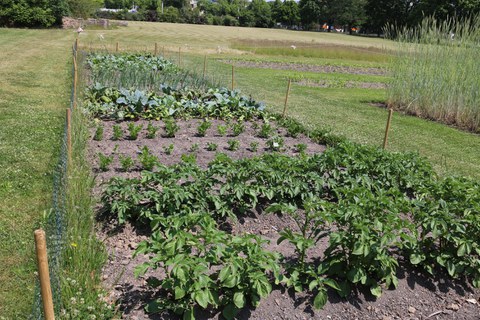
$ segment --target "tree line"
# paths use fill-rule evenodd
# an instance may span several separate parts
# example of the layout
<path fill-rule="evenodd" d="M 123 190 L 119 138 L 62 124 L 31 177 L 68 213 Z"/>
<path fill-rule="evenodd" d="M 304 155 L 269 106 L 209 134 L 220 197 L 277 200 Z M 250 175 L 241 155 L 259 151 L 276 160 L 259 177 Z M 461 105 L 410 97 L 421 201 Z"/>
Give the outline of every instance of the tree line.
<path fill-rule="evenodd" d="M 194 3 L 189 0 L 0 0 L 0 26 L 15 27 L 50 27 L 61 23 L 61 17 L 67 15 L 86 18 L 92 16 L 125 20 L 134 20 L 234 26 L 259 27 L 267 28 L 274 27 L 281 27 L 306 30 L 319 30 L 330 31 L 335 28 L 350 32 L 359 30 L 365 33 L 381 34 L 385 25 L 408 26 L 415 26 L 426 16 L 433 16 L 439 20 L 454 17 L 463 18 L 480 13 L 480 0 L 313 0 L 301 0 L 297 2 L 293 0 L 276 0 L 267 2 L 263 0 L 199 0 Z M 96 11 L 101 7 L 121 10 L 115 12 Z M 137 9 L 133 12 L 128 11 L 133 8 Z"/>

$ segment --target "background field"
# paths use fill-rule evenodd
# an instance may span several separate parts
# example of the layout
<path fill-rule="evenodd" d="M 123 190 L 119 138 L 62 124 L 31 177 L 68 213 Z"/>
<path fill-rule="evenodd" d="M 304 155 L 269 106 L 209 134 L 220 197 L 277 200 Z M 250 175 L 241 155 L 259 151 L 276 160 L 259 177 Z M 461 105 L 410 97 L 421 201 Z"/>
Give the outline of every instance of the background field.
<path fill-rule="evenodd" d="M 59 147 L 64 110 L 68 104 L 70 79 L 70 47 L 74 39 L 73 31 L 53 30 L 30 30 L 0 29 L 0 266 L 0 318 L 24 319 L 30 312 L 34 284 L 33 229 L 40 224 L 43 211 L 50 205 L 52 178 L 51 174 Z M 79 37 L 83 47 L 106 48 L 113 50 L 118 40 L 121 50 L 130 49 L 153 51 L 154 43 L 158 42 L 160 51 L 164 46 L 168 57 L 178 60 L 178 48 L 182 53 L 182 64 L 202 71 L 204 55 L 208 55 L 208 75 L 229 86 L 231 79 L 231 66 L 223 62 L 230 60 L 290 62 L 313 65 L 328 65 L 363 68 L 370 67 L 386 68 L 388 64 L 388 51 L 395 49 L 392 42 L 374 38 L 365 38 L 334 34 L 246 28 L 131 22 L 129 27 L 110 30 L 88 30 Z M 332 132 L 362 143 L 381 145 L 387 112 L 371 103 L 385 101 L 385 89 L 344 88 L 340 85 L 324 88 L 303 86 L 294 82 L 289 100 L 289 114 L 311 126 L 332 128 Z M 417 151 L 430 159 L 439 173 L 459 174 L 480 177 L 480 137 L 454 128 L 409 116 L 394 114 L 389 149 L 396 151 Z M 335 81 L 340 84 L 346 81 L 388 83 L 389 77 L 341 73 L 319 73 L 245 67 L 236 67 L 236 86 L 260 100 L 265 100 L 273 110 L 281 111 L 288 77 L 313 81 Z"/>

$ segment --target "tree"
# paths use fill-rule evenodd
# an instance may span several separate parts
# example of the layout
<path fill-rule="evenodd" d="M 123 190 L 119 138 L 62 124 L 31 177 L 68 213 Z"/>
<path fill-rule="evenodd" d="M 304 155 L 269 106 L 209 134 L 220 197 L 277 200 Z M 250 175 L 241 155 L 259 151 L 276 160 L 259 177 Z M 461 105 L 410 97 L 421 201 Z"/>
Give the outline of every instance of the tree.
<path fill-rule="evenodd" d="M 87 18 L 93 15 L 97 10 L 103 6 L 103 0 L 67 0 L 69 10 L 72 16 L 78 18 Z"/>
<path fill-rule="evenodd" d="M 252 0 L 249 7 L 254 17 L 256 27 L 268 28 L 273 26 L 273 24 L 270 5 L 263 0 Z"/>
<path fill-rule="evenodd" d="M 65 0 L 0 0 L 0 26 L 13 27 L 49 27 L 56 24 L 60 24 L 62 16 L 66 14 L 68 10 Z"/>
<path fill-rule="evenodd" d="M 322 11 L 322 6 L 320 0 L 300 0 L 299 7 L 301 22 L 305 27 L 310 28 L 314 24 L 319 24 L 320 18 Z"/>
<path fill-rule="evenodd" d="M 357 26 L 363 24 L 366 18 L 365 9 L 366 0 L 338 0 L 334 1 L 329 1 L 327 5 L 327 10 L 326 14 L 328 18 L 330 25 L 339 25 L 347 29 L 351 33 L 352 26 Z"/>
<path fill-rule="evenodd" d="M 406 24 L 413 4 L 410 0 L 366 0 L 365 10 L 366 12 L 366 21 L 365 26 L 368 31 L 380 35 L 385 26 L 390 25 L 402 26 Z"/>

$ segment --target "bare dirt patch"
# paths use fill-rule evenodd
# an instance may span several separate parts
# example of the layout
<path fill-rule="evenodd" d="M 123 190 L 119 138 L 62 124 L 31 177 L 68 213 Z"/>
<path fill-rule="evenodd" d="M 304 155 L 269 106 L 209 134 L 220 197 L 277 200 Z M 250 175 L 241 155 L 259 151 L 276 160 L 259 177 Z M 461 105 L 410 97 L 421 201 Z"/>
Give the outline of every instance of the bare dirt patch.
<path fill-rule="evenodd" d="M 386 83 L 374 82 L 367 82 L 351 81 L 341 82 L 324 80 L 320 81 L 314 81 L 306 79 L 294 82 L 298 85 L 310 87 L 329 88 L 350 88 L 373 89 L 386 89 Z"/>
<path fill-rule="evenodd" d="M 237 67 L 241 67 L 265 69 L 284 70 L 319 73 L 343 73 L 347 74 L 370 75 L 386 75 L 386 70 L 381 68 L 365 67 L 337 66 L 329 65 L 318 65 L 302 64 L 278 62 L 263 62 L 239 60 L 231 61 L 233 60 L 223 60 L 222 62 L 235 65 Z"/>

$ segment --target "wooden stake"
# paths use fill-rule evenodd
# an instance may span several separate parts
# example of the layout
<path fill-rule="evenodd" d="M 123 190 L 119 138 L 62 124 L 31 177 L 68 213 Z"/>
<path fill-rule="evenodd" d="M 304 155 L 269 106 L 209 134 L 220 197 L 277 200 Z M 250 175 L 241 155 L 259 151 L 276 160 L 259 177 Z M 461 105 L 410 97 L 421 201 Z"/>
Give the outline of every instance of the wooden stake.
<path fill-rule="evenodd" d="M 116 42 L 116 52 L 119 52 L 119 42 Z"/>
<path fill-rule="evenodd" d="M 288 99 L 291 85 L 291 80 L 289 77 L 288 84 L 285 100 L 284 107 L 282 115 L 283 119 L 284 118 L 286 114 L 287 108 Z"/>
<path fill-rule="evenodd" d="M 79 43 L 78 38 L 76 38 L 75 43 L 75 52 L 74 50 L 75 59 L 77 58 L 77 54 Z"/>
<path fill-rule="evenodd" d="M 234 73 L 234 66 L 232 63 L 232 79 L 231 90 L 234 91 L 234 86 L 235 82 L 234 78 L 235 80 Z"/>
<path fill-rule="evenodd" d="M 156 57 L 158 54 L 158 45 L 159 44 L 155 43 L 155 47 L 154 54 Z"/>
<path fill-rule="evenodd" d="M 46 243 L 46 239 L 44 230 L 39 229 L 34 232 L 35 243 L 36 245 L 36 252 L 38 267 L 39 276 L 41 291 L 45 320 L 55 320 L 54 311 L 52 295 L 49 272 L 48 263 Z"/>
<path fill-rule="evenodd" d="M 203 73 L 203 79 L 205 79 L 206 73 L 207 59 L 207 55 L 205 55 L 204 58 Z"/>
<path fill-rule="evenodd" d="M 78 77 L 78 69 L 76 56 L 74 56 L 74 67 L 73 86 L 73 95 L 72 100 L 73 98 L 72 105 L 74 109 L 76 106 L 77 87 Z"/>
<path fill-rule="evenodd" d="M 72 150 L 71 131 L 71 110 L 72 109 L 68 108 L 66 110 L 66 116 L 67 136 L 67 152 L 68 162 L 70 165 L 72 158 Z"/>
<path fill-rule="evenodd" d="M 383 149 L 386 149 L 388 138 L 389 131 L 392 117 L 393 113 L 393 109 L 389 109 L 389 112 L 386 126 L 384 139 L 383 144 Z"/>

